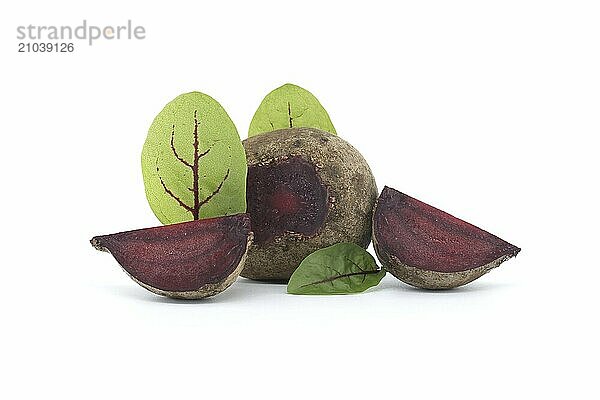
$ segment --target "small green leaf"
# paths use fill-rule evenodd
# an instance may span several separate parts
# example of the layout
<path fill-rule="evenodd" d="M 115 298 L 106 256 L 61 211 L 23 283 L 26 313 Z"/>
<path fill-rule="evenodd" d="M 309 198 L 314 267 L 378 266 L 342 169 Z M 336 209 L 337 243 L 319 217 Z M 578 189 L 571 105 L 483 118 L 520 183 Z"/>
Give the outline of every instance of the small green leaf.
<path fill-rule="evenodd" d="M 304 259 L 291 277 L 286 292 L 293 294 L 339 294 L 358 293 L 378 284 L 385 275 L 385 271 L 379 269 L 372 255 L 356 244 L 350 243 L 340 243 L 315 251 Z"/>
<path fill-rule="evenodd" d="M 154 213 L 163 224 L 168 224 L 205 218 L 241 213 L 246 210 L 245 191 L 247 169 L 245 153 L 235 126 L 226 112 L 218 102 L 206 94 L 195 92 L 179 95 L 164 107 L 154 120 L 150 128 L 142 152 L 142 169 L 147 199 Z"/>
<path fill-rule="evenodd" d="M 288 83 L 272 91 L 264 98 L 256 112 L 250 124 L 248 136 L 250 137 L 262 133 L 286 128 L 297 127 L 303 127 L 316 128 L 333 134 L 337 134 L 327 112 L 313 94 L 306 90 L 298 86 Z"/>

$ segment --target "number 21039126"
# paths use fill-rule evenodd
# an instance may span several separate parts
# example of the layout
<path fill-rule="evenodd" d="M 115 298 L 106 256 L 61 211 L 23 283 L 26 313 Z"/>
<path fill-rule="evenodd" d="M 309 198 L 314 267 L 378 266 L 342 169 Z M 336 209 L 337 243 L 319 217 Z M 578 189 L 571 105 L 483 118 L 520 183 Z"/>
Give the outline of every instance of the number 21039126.
<path fill-rule="evenodd" d="M 27 43 L 22 42 L 18 44 L 18 52 L 21 53 L 44 53 L 44 52 L 48 53 L 52 52 L 59 53 L 70 53 L 74 51 L 74 43 L 55 43 L 47 42 L 37 43 L 39 42 Z"/>

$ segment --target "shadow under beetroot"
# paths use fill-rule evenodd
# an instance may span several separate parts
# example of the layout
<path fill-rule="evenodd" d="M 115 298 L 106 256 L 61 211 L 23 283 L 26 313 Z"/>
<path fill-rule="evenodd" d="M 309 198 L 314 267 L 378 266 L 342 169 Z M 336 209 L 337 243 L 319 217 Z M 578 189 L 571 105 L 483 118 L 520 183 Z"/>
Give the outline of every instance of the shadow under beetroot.
<path fill-rule="evenodd" d="M 490 291 L 503 289 L 512 286 L 503 283 L 485 282 L 481 282 L 475 281 L 460 287 L 449 289 L 445 289 L 433 290 L 414 287 L 395 279 L 393 280 L 387 280 L 378 287 L 381 290 L 395 290 L 401 293 L 420 293 L 443 296 L 470 293 L 488 292 Z"/>
<path fill-rule="evenodd" d="M 234 284 L 223 292 L 211 297 L 193 300 L 175 299 L 155 294 L 133 283 L 114 285 L 105 288 L 120 296 L 136 300 L 154 303 L 188 305 L 203 305 L 242 302 L 251 298 L 255 300 L 258 296 L 271 296 L 275 294 L 286 295 L 286 283 L 278 283 L 271 281 L 257 281 L 239 277 Z M 386 279 L 379 285 L 362 293 L 371 293 L 395 291 L 399 294 L 413 294 L 420 293 L 435 296 L 444 296 L 461 295 L 469 293 L 477 293 L 503 289 L 512 286 L 503 283 L 485 282 L 474 282 L 454 289 L 432 290 L 413 287 L 395 279 Z"/>
<path fill-rule="evenodd" d="M 276 292 L 286 293 L 286 284 L 260 281 L 255 281 L 243 278 L 238 278 L 228 289 L 214 296 L 202 299 L 177 299 L 155 294 L 134 283 L 110 286 L 108 289 L 120 296 L 152 303 L 175 304 L 179 304 L 183 305 L 190 304 L 196 305 L 201 304 L 229 303 L 239 301 L 244 301 L 251 297 L 255 299 L 261 292 L 265 295 L 270 295 Z M 261 286 L 267 287 L 272 290 L 255 290 Z"/>

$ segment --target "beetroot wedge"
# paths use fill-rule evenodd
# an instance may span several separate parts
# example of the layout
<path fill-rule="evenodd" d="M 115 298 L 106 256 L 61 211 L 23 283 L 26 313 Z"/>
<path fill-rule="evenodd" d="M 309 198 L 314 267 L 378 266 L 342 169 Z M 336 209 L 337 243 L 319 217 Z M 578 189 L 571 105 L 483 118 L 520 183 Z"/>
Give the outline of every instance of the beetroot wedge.
<path fill-rule="evenodd" d="M 508 259 L 517 255 L 519 248 L 479 228 L 389 187 L 385 187 L 377 201 L 373 218 L 373 242 L 376 253 L 380 261 L 387 270 L 400 280 L 415 287 L 430 289 L 449 289 L 469 283 L 485 274 Z"/>
<path fill-rule="evenodd" d="M 250 219 L 246 213 L 230 216 L 197 220 L 188 222 L 94 237 L 90 243 L 98 250 L 110 252 L 130 277 L 143 287 L 157 294 L 175 298 L 190 299 L 204 298 L 220 293 L 233 283 L 243 268 L 247 252 L 252 240 L 253 235 L 250 229 Z"/>

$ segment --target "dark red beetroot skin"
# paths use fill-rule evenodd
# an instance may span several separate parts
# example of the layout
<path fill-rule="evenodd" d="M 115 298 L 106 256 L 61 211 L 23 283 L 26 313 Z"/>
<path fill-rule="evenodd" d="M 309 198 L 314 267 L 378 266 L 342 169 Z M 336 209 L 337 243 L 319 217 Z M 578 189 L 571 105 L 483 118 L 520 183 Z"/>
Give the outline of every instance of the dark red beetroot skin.
<path fill-rule="evenodd" d="M 198 220 L 182 223 L 94 237 L 90 242 L 96 249 L 110 252 L 127 273 L 137 282 L 147 289 L 159 294 L 179 298 L 200 298 L 214 295 L 227 288 L 237 277 L 241 271 L 252 236 L 250 229 L 250 219 L 246 213 L 231 216 Z"/>
<path fill-rule="evenodd" d="M 375 250 L 384 267 L 399 279 L 414 286 L 431 289 L 445 289 L 463 285 L 476 279 L 508 259 L 517 255 L 519 248 L 475 226 L 391 188 L 385 186 L 378 200 L 373 217 L 373 234 Z"/>

